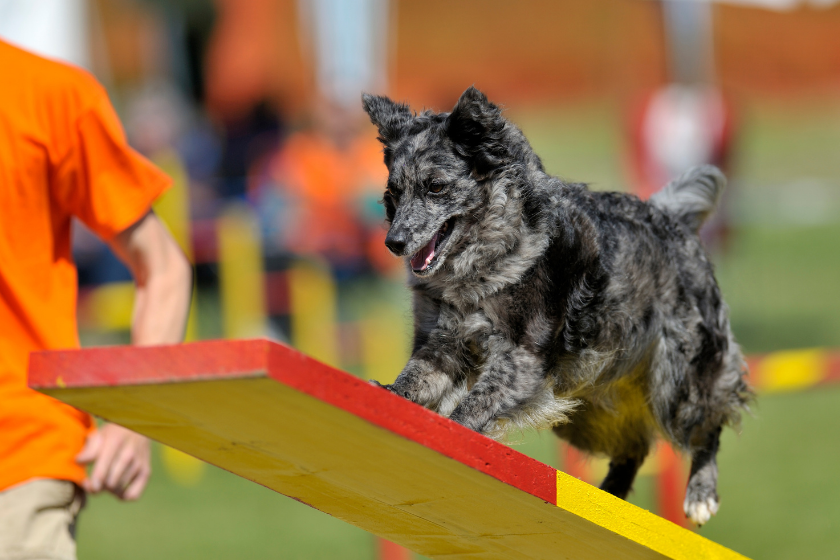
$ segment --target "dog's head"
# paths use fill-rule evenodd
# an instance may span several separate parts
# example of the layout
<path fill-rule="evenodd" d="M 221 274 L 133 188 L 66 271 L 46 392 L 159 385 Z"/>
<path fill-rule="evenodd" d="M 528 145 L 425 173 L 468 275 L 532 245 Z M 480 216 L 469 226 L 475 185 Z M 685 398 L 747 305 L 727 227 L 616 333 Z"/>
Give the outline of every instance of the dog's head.
<path fill-rule="evenodd" d="M 384 96 L 363 95 L 364 108 L 379 131 L 379 140 L 384 144 L 385 163 L 389 170 L 387 188 L 383 199 L 390 228 L 386 240 L 387 248 L 396 256 L 410 256 L 411 271 L 418 277 L 429 277 L 442 267 L 445 260 L 463 243 L 477 212 L 486 200 L 487 190 L 480 186 L 514 159 L 506 136 L 512 127 L 503 117 L 500 109 L 475 88 L 470 86 L 462 95 L 451 113 L 432 113 L 414 114 L 407 105 L 395 102 Z"/>

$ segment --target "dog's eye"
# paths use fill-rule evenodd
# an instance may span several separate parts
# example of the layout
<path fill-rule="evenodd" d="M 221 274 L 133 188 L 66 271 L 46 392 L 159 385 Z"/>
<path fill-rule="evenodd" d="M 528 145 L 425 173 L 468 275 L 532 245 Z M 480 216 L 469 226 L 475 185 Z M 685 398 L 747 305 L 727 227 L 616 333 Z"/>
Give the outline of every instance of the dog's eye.
<path fill-rule="evenodd" d="M 397 192 L 395 187 L 391 184 L 389 182 L 386 187 L 386 192 L 392 196 L 396 196 Z"/>
<path fill-rule="evenodd" d="M 442 191 L 445 185 L 445 183 L 441 181 L 432 181 L 429 185 L 428 190 L 429 192 L 434 193 L 438 193 Z"/>

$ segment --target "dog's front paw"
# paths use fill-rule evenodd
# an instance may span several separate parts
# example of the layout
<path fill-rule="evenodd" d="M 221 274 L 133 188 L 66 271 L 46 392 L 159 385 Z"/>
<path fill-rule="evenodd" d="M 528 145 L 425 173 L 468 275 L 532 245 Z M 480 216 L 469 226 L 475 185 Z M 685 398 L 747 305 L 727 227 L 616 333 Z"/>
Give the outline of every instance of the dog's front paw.
<path fill-rule="evenodd" d="M 376 380 L 370 379 L 368 383 L 376 387 L 382 388 L 387 390 L 391 392 L 395 392 L 393 388 L 393 385 L 384 385 L 382 384 Z"/>
<path fill-rule="evenodd" d="M 394 384 L 390 384 L 384 385 L 375 380 L 370 379 L 369 382 L 370 384 L 384 389 L 394 394 L 402 397 L 413 402 L 412 395 L 406 390 L 401 390 Z"/>
<path fill-rule="evenodd" d="M 396 381 L 391 385 L 384 386 L 390 391 L 410 401 L 418 403 L 420 394 L 419 387 L 414 383 L 409 382 L 399 376 Z"/>
<path fill-rule="evenodd" d="M 473 431 L 483 434 L 486 422 L 481 422 L 480 420 L 465 413 L 461 410 L 456 409 L 449 417 L 452 420 Z"/>
<path fill-rule="evenodd" d="M 708 495 L 704 497 L 694 496 L 689 492 L 684 502 L 684 510 L 687 517 L 699 527 L 708 522 L 712 516 L 718 512 L 719 502 L 716 495 Z"/>

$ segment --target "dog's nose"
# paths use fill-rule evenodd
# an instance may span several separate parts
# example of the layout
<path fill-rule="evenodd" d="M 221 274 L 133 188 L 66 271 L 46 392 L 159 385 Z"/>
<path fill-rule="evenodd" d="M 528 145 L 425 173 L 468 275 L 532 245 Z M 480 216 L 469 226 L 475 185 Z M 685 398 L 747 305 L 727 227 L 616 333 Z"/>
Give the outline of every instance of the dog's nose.
<path fill-rule="evenodd" d="M 396 233 L 390 230 L 386 238 L 385 243 L 389 250 L 396 255 L 401 256 L 405 249 L 406 241 L 404 232 Z"/>

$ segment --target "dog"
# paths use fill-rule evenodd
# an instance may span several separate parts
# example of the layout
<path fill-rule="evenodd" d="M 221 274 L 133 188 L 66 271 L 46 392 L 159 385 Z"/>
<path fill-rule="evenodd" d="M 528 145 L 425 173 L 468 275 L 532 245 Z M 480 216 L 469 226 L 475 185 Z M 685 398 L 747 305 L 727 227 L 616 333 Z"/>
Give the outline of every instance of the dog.
<path fill-rule="evenodd" d="M 499 439 L 511 429 L 548 428 L 583 452 L 610 457 L 610 469 L 600 488 L 625 499 L 658 433 L 691 456 L 692 464 L 684 504 L 685 515 L 700 526 L 718 511 L 716 455 L 722 426 L 738 423 L 753 394 L 745 381 L 746 363 L 731 332 L 727 309 L 697 231 L 714 208 L 727 180 L 716 167 L 693 168 L 646 201 L 624 193 L 590 191 L 584 184 L 568 183 L 549 175 L 521 131 L 480 91 L 470 86 L 449 113 L 413 112 L 408 106 L 381 96 L 363 94 L 363 107 L 378 130 L 389 175 L 383 201 L 389 227 L 385 243 L 392 254 L 406 258 L 413 297 L 414 332 L 412 356 L 394 383 L 383 387 L 480 433 Z"/>

